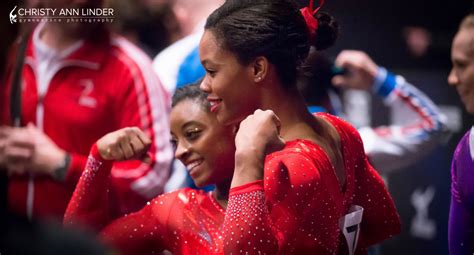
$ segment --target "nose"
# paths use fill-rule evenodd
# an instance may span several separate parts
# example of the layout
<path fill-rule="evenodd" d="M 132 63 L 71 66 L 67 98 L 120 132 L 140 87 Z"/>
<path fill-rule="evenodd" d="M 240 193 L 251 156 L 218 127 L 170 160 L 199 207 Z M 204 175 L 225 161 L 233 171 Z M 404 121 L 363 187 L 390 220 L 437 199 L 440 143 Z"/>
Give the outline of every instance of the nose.
<path fill-rule="evenodd" d="M 200 85 L 200 89 L 205 92 L 208 93 L 210 93 L 211 90 L 210 89 L 208 78 L 207 73 L 204 78 L 201 82 Z"/>
<path fill-rule="evenodd" d="M 452 68 L 448 76 L 448 84 L 452 86 L 454 86 L 458 84 L 459 83 L 459 79 L 455 71 L 454 72 L 454 68 Z"/>
<path fill-rule="evenodd" d="M 184 163 L 184 162 L 186 158 L 190 153 L 190 148 L 189 144 L 188 144 L 184 142 L 179 142 L 175 151 L 175 158 L 176 158 L 182 162 Z"/>

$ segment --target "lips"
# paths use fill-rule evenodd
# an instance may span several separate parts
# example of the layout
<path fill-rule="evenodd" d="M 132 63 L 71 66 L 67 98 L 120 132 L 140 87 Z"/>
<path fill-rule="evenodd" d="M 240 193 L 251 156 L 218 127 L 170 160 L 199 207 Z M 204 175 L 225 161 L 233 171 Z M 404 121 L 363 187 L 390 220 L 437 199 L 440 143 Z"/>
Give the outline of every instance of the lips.
<path fill-rule="evenodd" d="M 207 99 L 210 104 L 211 108 L 210 109 L 211 112 L 213 112 L 217 111 L 217 109 L 219 105 L 222 101 L 222 99 L 209 97 Z"/>
<path fill-rule="evenodd" d="M 202 159 L 197 159 L 199 160 L 194 160 L 186 164 L 186 168 L 187 168 L 190 174 L 191 174 L 196 167 L 202 164 L 204 160 Z"/>

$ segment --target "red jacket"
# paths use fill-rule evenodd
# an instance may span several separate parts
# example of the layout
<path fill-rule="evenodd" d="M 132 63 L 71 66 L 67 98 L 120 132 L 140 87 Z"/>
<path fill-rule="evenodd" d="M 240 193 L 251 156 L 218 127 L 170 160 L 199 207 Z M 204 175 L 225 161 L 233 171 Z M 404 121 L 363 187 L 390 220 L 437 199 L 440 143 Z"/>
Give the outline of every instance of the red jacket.
<path fill-rule="evenodd" d="M 114 189 L 111 193 L 116 196 L 120 211 L 125 212 L 138 209 L 149 199 L 161 193 L 169 174 L 172 151 L 169 141 L 169 121 L 170 99 L 152 70 L 150 58 L 125 39 L 117 36 L 99 36 L 92 41 L 83 41 L 82 45 L 68 56 L 54 64 L 55 71 L 49 81 L 46 92 L 42 98 L 38 94 L 37 78 L 35 74 L 36 65 L 33 35 L 29 39 L 22 76 L 23 83 L 22 102 L 22 124 L 34 123 L 60 147 L 70 153 L 71 159 L 65 182 L 58 182 L 49 177 L 11 176 L 9 183 L 9 205 L 12 210 L 37 216 L 57 216 L 61 219 L 77 182 L 84 168 L 88 153 L 94 142 L 107 133 L 128 126 L 138 126 L 152 138 L 153 144 L 150 150 L 153 162 L 149 165 L 136 161 L 127 161 L 115 165 L 112 174 Z M 2 86 L 0 114 L 1 124 L 11 124 L 9 114 L 11 73 L 7 73 L 6 86 Z"/>

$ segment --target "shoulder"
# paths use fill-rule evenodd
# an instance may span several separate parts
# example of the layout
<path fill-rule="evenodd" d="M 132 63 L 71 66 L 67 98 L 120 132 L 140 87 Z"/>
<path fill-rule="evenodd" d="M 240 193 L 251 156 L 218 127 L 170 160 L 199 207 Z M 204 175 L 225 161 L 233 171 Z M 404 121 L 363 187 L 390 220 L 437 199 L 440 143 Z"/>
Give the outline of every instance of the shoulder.
<path fill-rule="evenodd" d="M 315 117 L 320 117 L 327 121 L 334 126 L 339 133 L 342 131 L 358 133 L 356 128 L 349 123 L 349 122 L 345 120 L 340 117 L 332 115 L 328 113 L 321 112 L 315 114 Z"/>
<path fill-rule="evenodd" d="M 126 39 L 120 36 L 112 36 L 110 40 L 111 48 L 111 55 L 118 60 L 117 62 L 122 64 L 122 66 L 131 70 L 136 71 L 150 75 L 153 73 L 151 59 L 140 49 L 132 43 Z"/>
<path fill-rule="evenodd" d="M 468 154 L 474 161 L 474 127 L 471 128 L 471 129 L 466 132 L 458 143 L 456 148 L 454 157 L 456 161 L 458 157 L 460 157 L 465 151 L 467 156 Z"/>
<path fill-rule="evenodd" d="M 310 175 L 314 177 L 319 176 L 319 172 L 317 169 L 321 167 L 325 160 L 322 150 L 315 144 L 310 141 L 304 140 L 296 140 L 287 142 L 283 150 L 278 151 L 268 155 L 265 161 L 265 176 L 275 176 L 286 175 L 290 176 L 295 175 Z"/>
<path fill-rule="evenodd" d="M 115 81 L 126 86 L 133 84 L 138 87 L 138 91 L 148 91 L 148 96 L 154 96 L 156 95 L 162 98 L 166 96 L 162 92 L 162 83 L 154 71 L 153 71 L 151 59 L 140 49 L 126 39 L 120 36 L 113 36 L 111 39 L 111 61 L 109 61 L 109 71 L 111 71 Z"/>
<path fill-rule="evenodd" d="M 319 113 L 315 114 L 316 117 L 320 117 L 329 122 L 336 130 L 340 137 L 341 143 L 355 142 L 354 146 L 363 146 L 362 140 L 358 130 L 347 121 L 337 116 L 332 115 L 327 113 Z"/>
<path fill-rule="evenodd" d="M 468 140 L 469 145 L 469 149 L 471 157 L 473 160 L 474 162 L 474 126 L 473 126 L 468 133 L 469 133 L 469 142 Z"/>
<path fill-rule="evenodd" d="M 311 157 L 311 152 L 316 149 L 315 145 L 311 142 L 306 140 L 298 139 L 296 140 L 286 142 L 284 147 L 282 150 L 278 151 L 272 153 L 267 156 L 266 161 L 275 160 L 273 159 L 292 158 L 302 159 L 306 158 Z"/>

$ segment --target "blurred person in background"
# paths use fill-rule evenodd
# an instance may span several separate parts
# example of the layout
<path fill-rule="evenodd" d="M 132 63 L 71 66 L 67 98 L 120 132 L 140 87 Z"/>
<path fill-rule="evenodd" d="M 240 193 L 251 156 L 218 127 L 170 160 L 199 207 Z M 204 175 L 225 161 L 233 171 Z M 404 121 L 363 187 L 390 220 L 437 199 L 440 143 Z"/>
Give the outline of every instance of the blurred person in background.
<path fill-rule="evenodd" d="M 111 25 L 114 31 L 128 39 L 144 51 L 151 58 L 155 56 L 166 47 L 181 37 L 180 34 L 180 29 L 176 20 L 174 13 L 171 8 L 172 6 L 172 1 L 154 1 L 142 0 L 138 1 L 128 0 L 105 0 L 106 6 L 114 9 L 116 13 L 114 21 Z"/>
<path fill-rule="evenodd" d="M 382 175 L 403 168 L 420 160 L 420 157 L 426 156 L 450 134 L 446 124 L 447 119 L 436 105 L 425 94 L 409 83 L 402 77 L 394 74 L 379 66 L 365 52 L 352 50 L 344 50 L 337 57 L 334 64 L 341 69 L 337 74 L 331 61 L 320 53 L 313 52 L 304 65 L 299 83 L 299 88 L 302 92 L 309 107 L 315 111 L 326 111 L 344 117 L 344 112 L 339 96 L 341 89 L 356 89 L 370 91 L 383 99 L 386 106 L 397 112 L 404 119 L 392 122 L 387 126 L 374 127 L 366 126 L 357 127 L 364 144 L 364 149 L 371 163 Z"/>
<path fill-rule="evenodd" d="M 470 254 L 474 254 L 474 125 L 465 134 L 459 142 L 453 156 L 451 171 L 452 184 L 451 185 L 451 201 L 449 221 L 449 253 L 453 255 Z M 474 115 L 474 12 L 463 18 L 458 31 L 453 40 L 451 52 L 452 68 L 448 78 L 448 83 L 456 89 L 465 108 L 469 114 Z"/>
<path fill-rule="evenodd" d="M 114 165 L 111 181 L 113 185 L 110 195 L 114 197 L 116 213 L 121 214 L 138 209 L 149 199 L 161 193 L 169 174 L 172 151 L 169 141 L 168 119 L 170 99 L 151 68 L 151 61 L 145 54 L 124 38 L 112 34 L 104 24 L 99 22 L 86 23 L 76 22 L 46 22 L 39 23 L 24 42 L 25 48 L 23 53 L 18 46 L 11 51 L 12 59 L 24 59 L 24 64 L 6 74 L 6 86 L 2 86 L 0 114 L 0 165 L 9 173 L 8 202 L 9 208 L 12 212 L 32 218 L 47 217 L 62 219 L 68 202 L 85 165 L 90 147 L 98 138 L 111 131 L 128 126 L 139 126 L 152 140 L 150 162 L 129 161 Z M 42 7 L 57 8 L 97 8 L 102 6 L 102 0 L 41 1 Z M 19 82 L 13 82 L 15 76 L 19 76 Z"/>
<path fill-rule="evenodd" d="M 205 72 L 199 60 L 198 45 L 204 31 L 204 23 L 209 14 L 223 3 L 223 0 L 172 0 L 172 9 L 178 23 L 181 34 L 183 38 L 174 43 L 165 49 L 156 56 L 153 61 L 153 66 L 168 92 L 173 93 L 175 89 L 182 86 L 196 81 L 204 76 Z"/>

